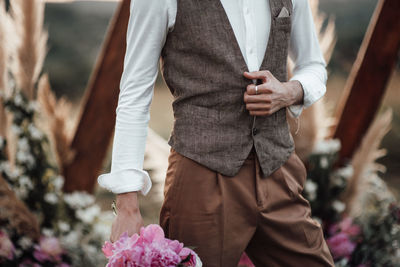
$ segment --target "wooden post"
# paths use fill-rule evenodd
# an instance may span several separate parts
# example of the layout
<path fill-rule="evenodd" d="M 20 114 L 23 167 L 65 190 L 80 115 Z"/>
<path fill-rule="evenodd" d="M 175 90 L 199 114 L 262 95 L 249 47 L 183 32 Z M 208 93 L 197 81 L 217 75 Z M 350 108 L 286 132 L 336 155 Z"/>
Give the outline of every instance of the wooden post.
<path fill-rule="evenodd" d="M 90 192 L 92 191 L 107 152 L 110 141 L 114 130 L 115 122 L 115 113 L 118 101 L 119 89 L 119 84 L 123 69 L 123 64 L 126 47 L 126 34 L 130 13 L 130 0 L 123 0 L 111 22 L 103 47 L 90 80 L 88 88 L 85 95 L 79 123 L 77 127 L 75 135 L 71 144 L 71 148 L 76 151 L 76 157 L 71 163 L 63 167 L 65 179 L 64 190 L 68 192 L 75 190 L 84 190 Z"/>
<path fill-rule="evenodd" d="M 358 146 L 374 117 L 380 105 L 386 89 L 389 79 L 397 61 L 398 52 L 400 47 L 400 0 L 380 0 L 375 11 L 353 67 L 337 110 L 338 125 L 334 133 L 334 138 L 340 138 L 342 145 L 338 164 L 342 164 L 352 157 L 353 153 Z"/>

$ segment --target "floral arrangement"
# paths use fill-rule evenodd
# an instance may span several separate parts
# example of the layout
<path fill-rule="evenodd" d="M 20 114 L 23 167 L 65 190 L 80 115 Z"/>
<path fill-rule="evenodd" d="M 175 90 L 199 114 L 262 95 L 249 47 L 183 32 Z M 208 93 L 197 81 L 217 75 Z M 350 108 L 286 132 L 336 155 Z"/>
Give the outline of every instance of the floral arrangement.
<path fill-rule="evenodd" d="M 100 252 L 103 241 L 109 236 L 113 215 L 111 211 L 103 212 L 95 202 L 95 196 L 86 192 L 64 192 L 63 188 L 65 180 L 62 174 L 63 161 L 68 161 L 73 154 L 69 149 L 70 139 L 66 132 L 69 113 L 65 98 L 57 101 L 52 91 L 46 74 L 40 75 L 46 52 L 47 33 L 43 29 L 44 3 L 38 0 L 27 1 L 23 0 L 16 0 L 10 3 L 9 10 L 5 8 L 4 2 L 0 0 L 0 87 L 0 219 L 0 266 L 104 266 L 106 261 Z"/>
<path fill-rule="evenodd" d="M 45 266 L 70 267 L 70 259 L 63 248 L 61 246 L 58 239 L 53 237 L 49 237 L 41 236 L 39 243 L 33 243 L 29 238 L 23 237 L 21 238 L 14 244 L 6 232 L 2 230 L 0 232 L 0 260 L 1 266 L 17 266 L 22 267 L 35 266 Z"/>
<path fill-rule="evenodd" d="M 40 247 L 41 243 L 46 244 L 47 240 L 58 241 L 65 249 L 65 253 L 69 254 L 74 263 L 84 263 L 94 267 L 105 262 L 103 258 L 99 252 L 102 242 L 109 233 L 110 223 L 112 219 L 112 212 L 101 212 L 100 208 L 95 202 L 95 197 L 85 192 L 78 192 L 66 193 L 62 191 L 64 180 L 53 163 L 49 160 L 51 156 L 47 136 L 35 124 L 34 119 L 36 110 L 34 109 L 35 103 L 27 100 L 24 96 L 16 90 L 15 94 L 4 102 L 4 106 L 14 114 L 12 127 L 18 139 L 15 166 L 11 169 L 10 162 L 5 155 L 7 141 L 3 138 L 0 144 L 0 173 L 15 193 L 35 215 L 38 219 L 43 237 L 36 246 L 33 241 L 25 238 L 20 242 L 31 243 L 31 246 L 16 246 L 15 260 L 20 261 L 25 257 L 26 251 L 32 251 L 32 247 Z"/>
<path fill-rule="evenodd" d="M 161 266 L 169 267 L 180 266 L 202 267 L 201 261 L 195 252 L 192 250 L 183 246 L 179 241 L 166 238 L 162 229 L 159 225 L 151 224 L 145 227 L 141 227 L 140 231 L 140 235 L 134 233 L 130 238 L 127 233 L 128 232 L 123 233 L 119 239 L 113 243 L 106 241 L 103 246 L 102 251 L 109 261 L 106 267 L 111 267 L 138 266 L 142 267 Z"/>
<path fill-rule="evenodd" d="M 374 161 L 379 157 L 384 155 L 384 151 L 378 149 L 381 140 L 389 129 L 391 120 L 391 112 L 387 111 L 372 124 L 358 150 L 349 164 L 340 168 L 334 168 L 340 148 L 340 141 L 331 139 L 320 141 L 309 158 L 309 171 L 303 194 L 309 200 L 314 218 L 322 223 L 327 243 L 334 258 L 336 266 L 400 266 L 400 204 L 388 189 L 385 182 L 380 178 L 377 171 L 385 169 Z"/>

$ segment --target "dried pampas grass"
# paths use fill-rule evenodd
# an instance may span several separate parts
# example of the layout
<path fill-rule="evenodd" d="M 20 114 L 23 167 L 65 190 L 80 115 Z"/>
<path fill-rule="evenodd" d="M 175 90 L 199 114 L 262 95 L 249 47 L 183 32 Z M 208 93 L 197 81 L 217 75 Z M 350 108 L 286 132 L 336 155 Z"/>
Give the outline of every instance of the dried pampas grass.
<path fill-rule="evenodd" d="M 37 221 L 35 216 L 31 213 L 24 203 L 17 198 L 14 193 L 9 187 L 9 186 L 0 174 L 0 220 L 2 224 L 5 223 L 10 228 L 16 231 L 19 236 L 24 236 L 29 237 L 33 240 L 38 240 L 40 234 L 39 225 Z"/>
<path fill-rule="evenodd" d="M 335 33 L 335 28 L 334 17 L 327 17 L 327 15 L 319 11 L 319 0 L 310 0 L 310 4 L 316 29 L 316 31 L 318 34 L 319 43 L 324 56 L 326 62 L 330 61 L 333 51 L 337 41 L 337 37 Z M 328 21 L 325 28 L 323 28 L 324 23 L 327 19 Z"/>
<path fill-rule="evenodd" d="M 57 163 L 61 171 L 63 165 L 71 161 L 75 154 L 69 148 L 72 132 L 67 132 L 74 128 L 70 119 L 71 109 L 71 105 L 64 97 L 57 101 L 55 95 L 52 93 L 47 75 L 42 75 L 38 83 L 39 78 L 47 51 L 46 44 L 48 39 L 48 35 L 47 31 L 43 30 L 44 12 L 45 3 L 40 0 L 12 0 L 10 10 L 10 15 L 6 14 L 5 9 L 0 13 L 2 21 L 7 19 L 9 28 L 14 30 L 7 32 L 7 40 L 12 40 L 12 49 L 0 51 L 0 60 L 1 60 L 4 51 L 4 58 L 10 58 L 11 71 L 17 87 L 30 101 L 38 99 L 41 105 L 41 109 L 46 120 L 36 120 L 43 130 L 47 130 L 56 158 Z M 7 136 L 8 143 L 7 150 L 8 158 L 13 168 L 14 165 L 16 136 L 9 130 Z M 0 106 L 0 124 L 1 122 L 0 135 L 2 129 L 10 129 L 11 119 L 2 119 L 6 110 Z M 0 38 L 2 33 L 1 31 L 4 27 L 0 27 Z M 4 88 L 12 87 L 6 84 Z M 0 71 L 2 66 L 2 62 L 0 62 Z M 4 72 L 8 72 L 6 66 Z M 3 44 L 5 39 L 2 38 Z M 2 126 L 6 123 L 6 127 Z"/>
<path fill-rule="evenodd" d="M 1 40 L 0 47 L 0 136 L 6 136 L 7 124 L 7 118 L 6 111 L 3 105 L 3 99 L 9 94 L 8 85 L 8 64 L 9 60 L 8 57 L 9 53 L 8 52 L 8 48 L 6 43 L 8 38 L 7 39 L 8 19 L 8 15 L 5 9 L 5 3 L 2 1 L 0 1 L 0 42 Z"/>
<path fill-rule="evenodd" d="M 326 101 L 320 100 L 315 103 L 306 109 L 303 110 L 301 117 L 296 119 L 291 116 L 287 116 L 290 127 L 296 146 L 296 152 L 303 161 L 307 161 L 308 157 L 314 149 L 315 145 L 319 140 L 326 139 L 329 135 L 334 124 L 334 119 L 328 115 L 327 105 Z M 326 14 L 319 11 L 319 0 L 311 0 L 310 4 L 321 49 L 324 55 L 325 61 L 329 63 L 337 38 L 335 32 L 334 18 L 327 18 Z M 288 63 L 289 69 L 293 69 L 294 64 L 290 59 Z M 324 23 L 328 19 L 327 26 L 323 28 Z M 293 75 L 289 70 L 289 76 Z"/>
<path fill-rule="evenodd" d="M 48 37 L 47 31 L 43 30 L 44 12 L 45 4 L 39 0 L 13 0 L 11 3 L 11 7 L 10 12 L 14 22 L 17 39 L 17 52 L 15 60 L 13 62 L 13 71 L 17 85 L 23 92 L 28 99 L 35 99 L 35 85 L 42 69 L 44 60 L 47 52 L 46 44 Z"/>
<path fill-rule="evenodd" d="M 381 190 L 384 192 L 376 192 L 376 190 L 369 188 L 372 184 L 377 184 L 379 178 L 377 175 L 377 171 L 384 172 L 386 171 L 385 166 L 377 163 L 376 160 L 387 154 L 385 149 L 379 149 L 381 142 L 383 138 L 391 128 L 392 114 L 392 110 L 388 109 L 372 123 L 352 159 L 351 164 L 353 168 L 353 174 L 349 181 L 343 196 L 346 203 L 348 213 L 355 217 L 362 213 L 363 209 L 367 205 L 365 199 L 366 192 L 372 191 L 370 195 L 381 194 L 379 197 L 385 197 L 382 194 L 390 195 L 389 190 Z"/>
<path fill-rule="evenodd" d="M 46 120 L 44 120 L 43 128 L 46 129 L 49 135 L 52 146 L 56 156 L 57 163 L 61 172 L 62 172 L 62 166 L 67 165 L 71 162 L 75 154 L 70 148 L 70 144 L 73 132 L 70 130 L 74 128 L 70 125 L 71 121 L 68 119 L 71 113 L 72 104 L 63 97 L 58 100 L 52 91 L 50 85 L 49 80 L 47 75 L 43 75 L 39 81 L 37 98 Z"/>
<path fill-rule="evenodd" d="M 10 159 L 10 166 L 13 170 L 15 163 L 15 153 L 14 138 L 11 127 L 13 117 L 11 113 L 6 110 L 3 104 L 3 100 L 11 95 L 11 82 L 9 78 L 9 67 L 15 54 L 16 38 L 14 31 L 14 25 L 11 17 L 6 11 L 4 1 L 0 1 L 0 71 L 0 136 L 2 136 L 8 140 L 5 152 L 6 156 Z"/>

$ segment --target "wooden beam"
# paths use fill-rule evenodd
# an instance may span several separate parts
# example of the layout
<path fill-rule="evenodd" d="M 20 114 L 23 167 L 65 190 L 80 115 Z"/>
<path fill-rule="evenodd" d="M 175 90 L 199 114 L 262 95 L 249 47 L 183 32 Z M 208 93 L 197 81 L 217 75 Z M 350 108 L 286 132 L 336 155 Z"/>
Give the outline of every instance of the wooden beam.
<path fill-rule="evenodd" d="M 343 164 L 352 157 L 353 153 L 360 143 L 363 137 L 379 108 L 387 86 L 389 79 L 397 61 L 398 52 L 400 47 L 400 0 L 380 0 L 377 5 L 366 34 L 347 82 L 341 101 L 339 102 L 336 117 L 338 120 L 338 124 L 334 134 L 334 138 L 340 138 L 342 145 L 338 164 Z"/>
<path fill-rule="evenodd" d="M 88 88 L 84 97 L 84 105 L 81 112 L 80 120 L 70 148 L 76 151 L 76 157 L 71 163 L 63 167 L 63 174 L 66 180 L 64 186 L 64 190 L 68 192 L 75 190 L 84 190 L 92 193 L 93 188 L 107 152 L 114 129 L 115 123 L 115 113 L 118 101 L 120 79 L 123 71 L 123 64 L 126 47 L 126 34 L 130 13 L 130 0 L 123 0 L 119 5 L 119 7 L 110 24 L 106 38 L 94 70 L 91 76 Z"/>

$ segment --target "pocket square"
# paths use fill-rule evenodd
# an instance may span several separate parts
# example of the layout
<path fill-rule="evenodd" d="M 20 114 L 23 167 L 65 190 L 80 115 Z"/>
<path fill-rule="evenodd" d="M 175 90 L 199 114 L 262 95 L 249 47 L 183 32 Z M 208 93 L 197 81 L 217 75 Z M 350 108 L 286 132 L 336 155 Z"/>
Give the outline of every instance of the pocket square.
<path fill-rule="evenodd" d="M 283 17 L 288 17 L 290 16 L 289 12 L 286 7 L 282 7 L 282 8 L 278 16 L 278 18 Z"/>

